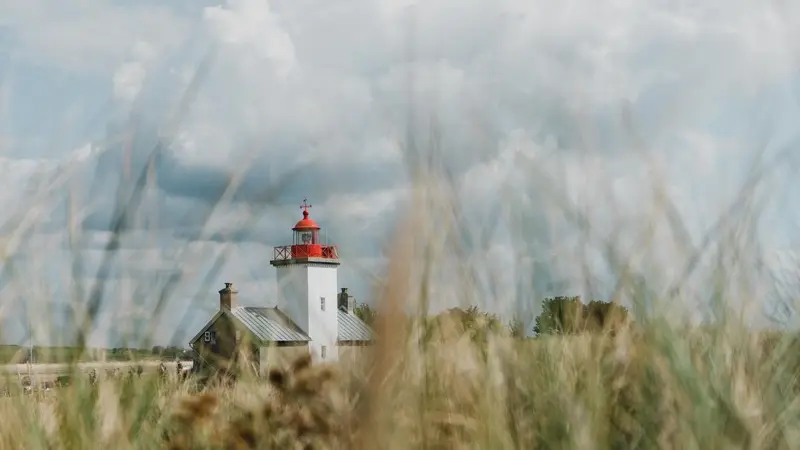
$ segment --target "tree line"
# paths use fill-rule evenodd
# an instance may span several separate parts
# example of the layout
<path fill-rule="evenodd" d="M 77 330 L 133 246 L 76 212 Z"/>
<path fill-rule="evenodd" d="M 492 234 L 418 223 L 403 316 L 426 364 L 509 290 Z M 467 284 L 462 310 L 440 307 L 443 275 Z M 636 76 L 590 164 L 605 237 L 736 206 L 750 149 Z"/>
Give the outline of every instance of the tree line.
<path fill-rule="evenodd" d="M 97 361 L 103 360 L 114 361 L 133 361 L 145 359 L 158 359 L 165 360 L 188 359 L 192 351 L 175 346 L 155 346 L 149 349 L 131 348 L 86 348 L 63 346 L 41 346 L 25 347 L 17 345 L 0 345 L 0 363 L 5 364 L 14 363 L 18 364 L 33 363 L 59 363 Z"/>
<path fill-rule="evenodd" d="M 553 335 L 566 335 L 607 331 L 613 332 L 631 321 L 628 309 L 617 303 L 594 300 L 584 303 L 580 296 L 558 296 L 543 299 L 541 313 L 534 319 L 532 331 L 534 336 Z M 452 308 L 433 317 L 434 322 L 448 317 L 460 323 L 463 330 L 474 335 L 480 330 L 497 331 L 505 330 L 510 336 L 520 338 L 525 337 L 528 324 L 516 317 L 505 323 L 498 315 L 480 310 L 476 305 L 465 308 Z M 373 328 L 379 312 L 365 303 L 357 303 L 354 309 L 354 314 Z"/>

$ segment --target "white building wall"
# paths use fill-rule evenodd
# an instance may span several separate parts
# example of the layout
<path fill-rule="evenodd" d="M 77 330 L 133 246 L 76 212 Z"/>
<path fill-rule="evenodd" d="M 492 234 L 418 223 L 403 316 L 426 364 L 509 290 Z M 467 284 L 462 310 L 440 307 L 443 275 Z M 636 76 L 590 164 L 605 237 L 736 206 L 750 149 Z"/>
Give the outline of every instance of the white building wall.
<path fill-rule="evenodd" d="M 308 302 L 308 269 L 307 265 L 293 264 L 291 265 L 277 266 L 278 299 L 277 307 L 286 314 L 304 331 L 308 333 L 309 325 Z"/>
<path fill-rule="evenodd" d="M 338 330 L 337 307 L 338 271 L 336 266 L 313 266 L 307 267 L 308 273 L 309 330 L 308 334 L 312 340 L 310 350 L 313 359 L 328 361 L 336 361 L 338 357 L 337 340 Z M 325 305 L 323 311 L 322 304 L 323 297 Z M 324 345 L 324 358 L 322 358 Z"/>
<path fill-rule="evenodd" d="M 309 350 L 314 360 L 334 361 L 338 359 L 337 339 L 338 333 L 337 306 L 338 280 L 338 266 L 326 265 L 316 265 L 312 263 L 301 263 L 277 267 L 277 278 L 279 289 L 278 307 L 290 317 L 311 339 Z M 324 297 L 324 311 L 321 305 Z"/>

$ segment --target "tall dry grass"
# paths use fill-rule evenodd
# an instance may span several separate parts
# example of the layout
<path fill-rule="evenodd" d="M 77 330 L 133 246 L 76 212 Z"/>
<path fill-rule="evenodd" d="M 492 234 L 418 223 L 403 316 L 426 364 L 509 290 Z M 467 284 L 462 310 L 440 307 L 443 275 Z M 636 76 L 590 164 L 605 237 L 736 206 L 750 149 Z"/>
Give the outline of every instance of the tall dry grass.
<path fill-rule="evenodd" d="M 225 448 L 510 448 L 749 448 L 797 448 L 800 412 L 797 381 L 800 343 L 732 326 L 685 330 L 657 326 L 628 329 L 613 336 L 595 335 L 519 340 L 498 333 L 480 344 L 456 332 L 431 332 L 424 353 L 413 338 L 393 354 L 387 370 L 367 375 L 332 365 L 313 365 L 304 357 L 285 370 L 274 369 L 265 380 L 245 379 L 233 387 L 211 387 L 197 394 L 186 385 L 146 378 L 132 382 L 104 381 L 93 387 L 81 382 L 46 397 L 11 397 L 0 403 L 0 444 L 5 448 L 163 448 L 186 449 Z"/>
<path fill-rule="evenodd" d="M 490 333 L 486 340 L 476 340 L 449 326 L 431 327 L 427 318 L 435 292 L 441 292 L 440 266 L 456 260 L 464 264 L 446 281 L 468 304 L 487 299 L 477 281 L 480 265 L 461 258 L 460 204 L 446 172 L 431 166 L 415 174 L 411 205 L 389 251 L 389 268 L 374 290 L 379 313 L 375 328 L 377 342 L 359 368 L 333 365 L 315 366 L 303 358 L 288 369 L 271 371 L 267 380 L 244 378 L 234 387 L 211 387 L 202 392 L 190 392 L 190 386 L 145 379 L 131 383 L 104 381 L 92 388 L 84 380 L 48 395 L 15 397 L 0 400 L 0 448 L 47 448 L 190 449 L 213 448 L 391 449 L 424 448 L 540 449 L 571 448 L 792 449 L 800 446 L 800 401 L 797 377 L 800 366 L 800 344 L 791 333 L 754 332 L 722 299 L 735 294 L 750 273 L 759 270 L 738 256 L 750 248 L 739 236 L 744 224 L 731 223 L 717 235 L 717 267 L 709 281 L 714 319 L 701 327 L 670 313 L 665 306 L 681 297 L 680 289 L 655 290 L 626 255 L 610 242 L 607 255 L 619 277 L 612 300 L 632 302 L 636 324 L 613 333 L 517 340 L 503 333 Z M 566 215 L 582 224 L 581 212 L 564 202 Z M 645 246 L 652 240 L 645 222 L 640 242 Z M 666 208 L 663 198 L 653 204 Z M 522 228 L 516 237 L 527 239 Z"/>
<path fill-rule="evenodd" d="M 131 383 L 108 381 L 92 387 L 81 381 L 48 397 L 22 397 L 3 400 L 0 413 L 0 447 L 5 448 L 117 448 L 228 449 L 251 448 L 346 449 L 469 448 L 494 449 L 691 448 L 793 449 L 800 445 L 800 400 L 797 376 L 800 369 L 800 342 L 789 332 L 754 332 L 724 304 L 715 309 L 718 319 L 701 326 L 665 315 L 642 315 L 631 325 L 611 333 L 516 339 L 501 331 L 476 340 L 445 319 L 432 328 L 425 312 L 430 300 L 434 262 L 449 251 L 433 244 L 425 221 L 412 219 L 399 229 L 390 268 L 378 288 L 380 314 L 375 327 L 377 341 L 360 366 L 313 365 L 304 357 L 288 368 L 272 370 L 266 379 L 244 378 L 235 387 L 213 386 L 200 393 L 191 391 L 190 386 L 147 378 Z M 739 284 L 739 278 L 720 281 L 715 295 L 725 295 L 724 287 Z M 632 283 L 622 287 L 638 296 L 642 288 Z"/>
<path fill-rule="evenodd" d="M 414 173 L 410 212 L 398 226 L 389 254 L 389 268 L 374 290 L 379 315 L 375 327 L 377 341 L 360 368 L 331 365 L 315 366 L 302 358 L 289 369 L 272 371 L 267 380 L 244 378 L 234 387 L 211 387 L 200 393 L 190 391 L 190 386 L 145 379 L 132 383 L 105 381 L 92 388 L 84 380 L 48 395 L 15 397 L 0 400 L 0 448 L 41 448 L 190 449 L 213 448 L 392 449 L 425 448 L 540 449 L 571 448 L 792 449 L 800 446 L 800 407 L 797 377 L 800 366 L 800 345 L 791 333 L 766 333 L 750 330 L 724 299 L 748 291 L 745 281 L 760 269 L 739 256 L 751 249 L 741 232 L 753 215 L 742 214 L 717 232 L 715 257 L 719 259 L 708 281 L 714 319 L 703 326 L 693 325 L 665 308 L 686 294 L 667 283 L 667 290 L 647 278 L 627 254 L 609 242 L 606 253 L 618 278 L 611 300 L 631 302 L 636 324 L 614 333 L 518 340 L 499 332 L 478 341 L 444 325 L 432 328 L 427 318 L 436 295 L 442 292 L 442 280 L 468 304 L 486 303 L 486 290 L 479 285 L 480 263 L 462 256 L 463 231 L 459 201 L 448 173 L 432 164 Z M 553 191 L 552 197 L 576 223 L 586 223 L 583 213 Z M 640 249 L 653 241 L 650 223 L 641 224 Z M 448 278 L 441 278 L 441 266 L 460 262 Z M 670 204 L 657 195 L 652 204 L 667 210 Z M 519 240 L 527 239 L 525 227 L 511 230 Z M 546 177 L 531 164 L 531 177 Z M 534 291 L 517 293 L 533 302 Z M 689 262 L 705 249 L 689 255 Z"/>
<path fill-rule="evenodd" d="M 730 302 L 758 291 L 747 283 L 762 276 L 758 253 L 751 231 L 760 214 L 759 181 L 789 153 L 763 164 L 753 163 L 753 175 L 700 243 L 692 242 L 666 190 L 667 183 L 653 158 L 635 138 L 633 146 L 651 165 L 654 186 L 639 186 L 649 194 L 641 221 L 621 231 L 612 224 L 596 231 L 586 205 L 576 205 L 544 159 L 518 158 L 512 165 L 527 176 L 499 186 L 498 203 L 508 208 L 506 229 L 516 244 L 514 258 L 531 257 L 537 230 L 551 213 L 576 230 L 578 247 L 604 233 L 598 245 L 615 281 L 609 300 L 627 302 L 636 317 L 635 325 L 612 334 L 514 339 L 500 332 L 478 342 L 449 327 L 431 328 L 425 318 L 445 291 L 469 305 L 508 302 L 491 288 L 502 282 L 494 277 L 494 269 L 467 255 L 490 248 L 496 226 L 489 220 L 476 230 L 466 216 L 456 177 L 448 170 L 435 126 L 426 145 L 416 143 L 411 131 L 405 150 L 411 188 L 409 204 L 399 222 L 388 252 L 389 268 L 376 284 L 373 300 L 379 311 L 375 345 L 361 368 L 313 364 L 302 358 L 285 370 L 274 370 L 265 381 L 246 377 L 233 387 L 214 386 L 198 394 L 187 385 L 145 379 L 132 383 L 105 381 L 92 387 L 78 374 L 76 384 L 47 395 L 0 399 L 0 448 L 51 449 L 257 448 L 340 449 L 569 449 L 663 448 L 668 449 L 800 449 L 800 400 L 797 377 L 800 366 L 800 342 L 791 334 L 752 331 Z M 144 171 L 123 192 L 96 286 L 76 287 L 74 310 L 82 312 L 77 342 L 84 342 L 102 302 L 104 280 L 128 221 L 141 205 L 147 177 Z M 713 318 L 706 326 L 691 325 L 684 312 L 670 308 L 695 294 Z M 3 255 L 13 254 L 36 220 L 26 215 L 18 230 L 2 248 Z M 201 67 L 167 131 L 175 131 L 206 70 Z M 157 301 L 148 327 L 155 327 L 177 281 L 170 279 Z M 700 260 L 712 268 L 700 281 L 705 290 L 688 292 Z M 512 206 L 535 191 L 545 217 L 525 207 Z M 647 250 L 669 239 L 672 261 L 659 260 Z M 235 173 L 219 204 L 231 201 L 246 167 Z M 77 215 L 69 222 L 69 244 L 78 249 L 80 240 Z M 195 269 L 201 256 L 188 249 L 174 258 Z M 515 293 L 518 302 L 534 304 L 538 293 L 524 288 Z M 280 180 L 264 188 L 263 201 L 268 204 L 279 193 Z M 166 134 L 149 158 L 155 161 L 174 136 Z M 69 174 L 65 171 L 41 196 L 62 188 Z M 607 207 L 607 222 L 614 222 L 613 204 Z M 222 264 L 215 264 L 207 279 L 214 279 Z M 213 285 L 199 285 L 198 292 L 213 292 Z M 668 238 L 656 231 L 668 227 Z M 665 275 L 677 266 L 677 277 Z"/>

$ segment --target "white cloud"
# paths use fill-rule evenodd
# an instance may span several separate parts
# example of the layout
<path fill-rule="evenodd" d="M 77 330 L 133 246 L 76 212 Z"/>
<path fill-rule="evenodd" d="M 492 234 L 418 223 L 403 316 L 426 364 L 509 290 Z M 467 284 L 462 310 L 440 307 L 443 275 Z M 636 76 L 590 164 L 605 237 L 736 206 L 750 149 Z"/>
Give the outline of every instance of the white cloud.
<path fill-rule="evenodd" d="M 296 63 L 295 50 L 290 36 L 281 28 L 279 15 L 271 10 L 269 2 L 262 0 L 228 0 L 228 9 L 221 6 L 204 8 L 204 17 L 208 23 L 213 33 L 221 42 L 240 46 L 243 55 L 248 56 L 238 60 L 243 63 L 242 68 L 246 70 L 253 67 L 247 63 L 254 56 L 268 59 L 275 64 L 275 70 L 282 76 L 288 75 Z"/>
<path fill-rule="evenodd" d="M 46 195 L 41 190 L 43 182 L 53 173 L 55 162 L 43 159 L 17 159 L 5 157 L 0 157 L 0 169 L 5 174 L 0 184 L 0 204 L 9 215 L 27 208 L 27 214 L 40 216 L 40 220 L 45 218 L 37 212 L 42 205 L 29 203 L 36 196 Z M 12 218 L 7 216 L 7 220 Z"/>
<path fill-rule="evenodd" d="M 380 217 L 395 210 L 400 202 L 406 200 L 409 193 L 406 188 L 394 188 L 362 194 L 350 194 L 333 196 L 322 206 L 334 220 L 346 220 L 354 231 L 368 227 L 377 222 Z"/>
<path fill-rule="evenodd" d="M 12 31 L 15 47 L 14 56 L 20 60 L 33 62 L 42 66 L 64 68 L 81 73 L 107 73 L 116 69 L 129 49 L 141 36 L 146 35 L 148 40 L 168 49 L 174 49 L 187 36 L 191 26 L 190 21 L 166 7 L 136 2 L 113 2 L 105 0 L 89 0 L 77 5 L 67 5 L 53 0 L 33 0 L 24 2 L 8 2 L 0 6 L 0 23 Z"/>
<path fill-rule="evenodd" d="M 157 55 L 154 48 L 145 41 L 137 40 L 134 43 L 130 59 L 121 65 L 114 73 L 112 78 L 114 95 L 117 98 L 127 102 L 132 102 L 141 90 L 146 78 L 149 65 Z"/>
<path fill-rule="evenodd" d="M 444 160 L 453 169 L 465 207 L 475 217 L 476 234 L 497 213 L 504 222 L 493 249 L 484 255 L 486 267 L 516 265 L 502 277 L 523 278 L 532 269 L 508 258 L 520 246 L 508 240 L 515 230 L 537 243 L 535 259 L 550 262 L 554 271 L 579 284 L 581 259 L 601 259 L 576 252 L 578 237 L 560 210 L 566 200 L 586 210 L 595 229 L 594 245 L 614 232 L 629 250 L 653 213 L 652 186 L 661 182 L 673 199 L 693 238 L 698 238 L 732 199 L 754 153 L 756 100 L 766 89 L 780 89 L 796 69 L 795 53 L 800 9 L 790 4 L 782 12 L 754 2 L 713 0 L 687 8 L 663 1 L 469 1 L 463 2 L 352 1 L 329 4 L 232 0 L 213 8 L 195 4 L 187 7 L 94 0 L 68 13 L 54 2 L 32 1 L 0 7 L 0 23 L 12 29 L 18 59 L 73 71 L 94 71 L 110 80 L 115 97 L 127 101 L 148 92 L 150 79 L 167 86 L 176 78 L 185 86 L 194 70 L 185 60 L 209 42 L 221 44 L 219 56 L 171 149 L 176 165 L 232 174 L 251 169 L 255 185 L 307 162 L 309 167 L 284 182 L 288 195 L 309 195 L 317 213 L 336 225 L 338 242 L 352 249 L 373 238 L 408 196 L 406 165 L 415 156 L 402 150 L 409 104 L 415 106 L 419 146 L 429 148 L 432 116 L 436 115 Z M 647 262 L 660 264 L 658 287 L 669 286 L 684 262 L 660 218 L 653 253 L 638 257 L 644 271 Z M 265 282 L 269 247 L 254 245 L 252 250 L 238 250 L 238 265 L 220 276 L 243 286 Z M 218 210 L 208 225 L 212 232 L 246 226 L 248 215 L 265 212 L 232 205 Z M 172 243 L 186 246 L 198 277 L 222 248 L 213 242 Z M 38 161 L 8 161 L 7 201 L 20 199 L 19 187 Z M 643 154 L 625 128 L 619 109 L 628 101 L 650 154 Z M 120 255 L 157 267 L 177 263 L 154 250 L 121 251 Z M 291 224 L 297 209 L 264 208 L 269 221 Z M 73 154 L 80 161 L 91 160 L 95 147 L 87 147 Z M 409 39 L 416 48 L 413 62 L 404 55 Z M 407 39 L 409 13 L 414 15 L 414 37 Z M 497 202 L 516 205 L 513 211 L 492 209 Z M 173 103 L 180 90 L 162 89 Z M 182 182 L 211 182 L 186 175 Z M 281 242 L 282 236 L 267 236 L 263 240 Z M 105 238 L 92 235 L 93 246 Z M 170 206 L 161 214 L 177 214 Z M 254 266 L 263 273 L 249 275 Z"/>

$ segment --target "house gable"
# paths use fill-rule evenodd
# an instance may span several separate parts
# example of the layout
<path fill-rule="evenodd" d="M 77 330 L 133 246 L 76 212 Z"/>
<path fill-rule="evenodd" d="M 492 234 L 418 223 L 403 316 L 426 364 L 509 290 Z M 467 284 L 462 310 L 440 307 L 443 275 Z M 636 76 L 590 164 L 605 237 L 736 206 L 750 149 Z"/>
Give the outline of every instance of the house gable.
<path fill-rule="evenodd" d="M 222 310 L 220 310 L 206 323 L 194 337 L 189 340 L 190 345 L 194 346 L 197 342 L 204 334 L 207 330 L 208 332 L 222 315 L 223 316 L 225 312 Z"/>
<path fill-rule="evenodd" d="M 246 349 L 241 344 L 247 341 L 248 337 L 242 336 L 241 327 L 237 321 L 226 309 L 215 314 L 193 339 L 190 343 L 202 360 L 211 365 L 222 368 L 234 363 L 239 357 L 239 352 Z"/>

